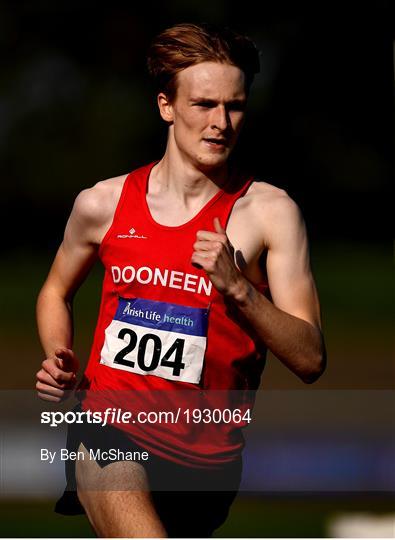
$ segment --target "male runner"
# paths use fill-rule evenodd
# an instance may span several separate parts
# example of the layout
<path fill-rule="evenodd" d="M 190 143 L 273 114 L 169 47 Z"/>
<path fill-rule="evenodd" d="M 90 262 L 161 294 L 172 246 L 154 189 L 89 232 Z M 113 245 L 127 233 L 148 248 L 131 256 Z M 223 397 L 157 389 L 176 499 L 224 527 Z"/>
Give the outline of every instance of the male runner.
<path fill-rule="evenodd" d="M 253 405 L 249 392 L 258 388 L 266 348 L 306 383 L 314 382 L 324 370 L 325 357 L 317 294 L 309 263 L 308 244 L 303 220 L 298 208 L 283 190 L 240 174 L 230 167 L 228 160 L 242 127 L 249 88 L 259 64 L 257 51 L 250 40 L 229 30 L 181 23 L 161 33 L 152 44 L 147 63 L 158 90 L 157 99 L 161 116 L 168 125 L 167 149 L 161 160 L 124 175 L 104 181 L 79 193 L 65 230 L 64 238 L 38 300 L 37 312 L 40 336 L 46 356 L 37 377 L 38 396 L 46 400 L 59 402 L 76 386 L 78 361 L 72 349 L 72 298 L 98 257 L 105 266 L 102 302 L 91 355 L 80 387 L 88 393 L 81 394 L 82 410 L 101 409 L 88 392 L 96 392 L 113 407 L 130 402 L 135 411 L 154 406 L 150 391 L 162 392 L 169 407 L 194 401 L 217 391 L 239 391 L 240 407 Z M 147 463 L 120 460 L 109 464 L 87 458 L 76 463 L 77 496 L 98 535 L 112 537 L 209 536 L 224 520 L 238 487 L 243 442 L 239 426 L 224 422 L 193 426 L 189 424 L 114 426 L 93 431 L 88 425 L 82 434 L 69 433 L 69 445 L 87 454 L 93 448 L 110 447 L 146 449 L 151 454 Z M 159 474 L 185 491 L 171 494 L 156 489 Z M 102 488 L 91 489 L 93 477 Z M 68 513 L 64 499 L 58 510 Z M 118 489 L 114 479 L 122 481 L 122 490 Z"/>

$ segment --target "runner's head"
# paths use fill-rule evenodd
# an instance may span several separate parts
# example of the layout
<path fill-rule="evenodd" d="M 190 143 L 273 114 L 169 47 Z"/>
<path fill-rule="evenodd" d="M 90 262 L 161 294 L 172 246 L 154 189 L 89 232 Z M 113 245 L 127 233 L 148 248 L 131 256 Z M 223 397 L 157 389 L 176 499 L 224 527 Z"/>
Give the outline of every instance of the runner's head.
<path fill-rule="evenodd" d="M 191 66 L 204 62 L 214 62 L 236 66 L 244 73 L 245 90 L 247 94 L 255 74 L 259 72 L 259 54 L 253 42 L 247 37 L 224 27 L 205 24 L 200 25 L 185 23 L 178 24 L 163 31 L 153 41 L 148 52 L 147 61 L 149 72 L 154 82 L 157 92 L 165 93 L 169 101 L 173 101 L 176 95 L 178 74 L 183 70 Z"/>
<path fill-rule="evenodd" d="M 226 162 L 236 142 L 243 123 L 247 95 L 255 73 L 259 70 L 258 52 L 251 40 L 230 30 L 206 25 L 180 24 L 166 30 L 157 37 L 152 44 L 148 54 L 148 67 L 158 91 L 158 103 L 161 115 L 169 126 L 168 150 L 202 170 L 221 168 Z"/>

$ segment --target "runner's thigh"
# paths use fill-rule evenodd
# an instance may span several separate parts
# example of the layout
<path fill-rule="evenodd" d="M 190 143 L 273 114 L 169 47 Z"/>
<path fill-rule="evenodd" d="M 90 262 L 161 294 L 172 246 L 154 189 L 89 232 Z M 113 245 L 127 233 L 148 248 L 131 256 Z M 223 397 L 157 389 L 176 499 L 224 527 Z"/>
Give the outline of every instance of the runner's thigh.
<path fill-rule="evenodd" d="M 131 537 L 148 537 L 167 536 L 164 528 L 153 505 L 146 473 L 142 465 L 138 463 L 129 461 L 116 462 L 102 468 L 92 459 L 82 443 L 79 448 L 81 458 L 76 461 L 76 475 L 78 496 L 94 529 L 99 536 L 108 537 Z"/>

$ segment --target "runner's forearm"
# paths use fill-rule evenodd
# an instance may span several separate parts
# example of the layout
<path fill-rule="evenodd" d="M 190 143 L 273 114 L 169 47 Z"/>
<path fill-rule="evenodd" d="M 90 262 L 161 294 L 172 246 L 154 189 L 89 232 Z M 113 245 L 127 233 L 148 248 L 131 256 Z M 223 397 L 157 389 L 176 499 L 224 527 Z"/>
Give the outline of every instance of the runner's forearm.
<path fill-rule="evenodd" d="M 40 293 L 37 302 L 37 322 L 40 340 L 45 353 L 48 357 L 54 355 L 54 351 L 60 347 L 72 348 L 73 336 L 73 324 L 71 303 L 62 298 L 53 291 L 48 290 L 44 287 Z"/>
<path fill-rule="evenodd" d="M 273 303 L 255 289 L 244 277 L 229 297 L 253 328 L 260 340 L 271 350 L 273 354 L 306 383 L 314 382 L 322 373 L 325 367 L 325 347 L 320 329 L 304 320 L 289 314 L 276 307 Z"/>

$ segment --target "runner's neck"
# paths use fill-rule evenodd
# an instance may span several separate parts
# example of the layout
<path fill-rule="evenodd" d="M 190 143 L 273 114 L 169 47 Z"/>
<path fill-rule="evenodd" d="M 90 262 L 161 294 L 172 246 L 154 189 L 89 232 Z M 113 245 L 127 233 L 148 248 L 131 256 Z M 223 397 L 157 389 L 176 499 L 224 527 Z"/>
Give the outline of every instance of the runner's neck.
<path fill-rule="evenodd" d="M 217 171 L 212 171 L 208 174 L 190 164 L 185 163 L 181 160 L 170 160 L 165 153 L 164 158 L 156 165 L 152 169 L 149 180 L 148 193 L 153 196 L 157 195 L 166 196 L 171 200 L 186 208 L 200 206 L 211 199 L 214 195 L 220 191 L 227 182 L 228 178 L 228 170 L 227 166 Z"/>

